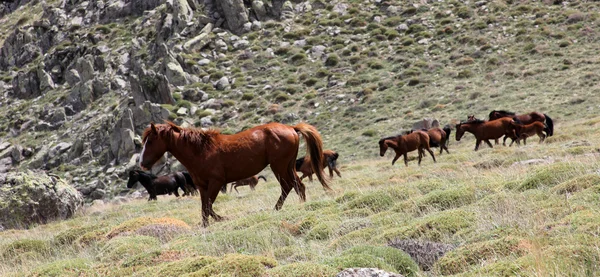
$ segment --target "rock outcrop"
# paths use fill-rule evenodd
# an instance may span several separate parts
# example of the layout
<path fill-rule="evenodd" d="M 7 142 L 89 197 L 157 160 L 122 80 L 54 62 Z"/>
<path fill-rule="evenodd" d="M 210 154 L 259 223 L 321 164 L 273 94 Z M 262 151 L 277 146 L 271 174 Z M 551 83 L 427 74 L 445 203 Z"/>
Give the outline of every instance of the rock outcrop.
<path fill-rule="evenodd" d="M 80 193 L 63 180 L 55 176 L 50 176 L 42 172 L 30 172 L 24 173 L 9 173 L 4 175 L 0 175 L 0 228 L 27 228 L 35 224 L 43 224 L 55 220 L 70 218 L 83 204 L 83 199 Z"/>

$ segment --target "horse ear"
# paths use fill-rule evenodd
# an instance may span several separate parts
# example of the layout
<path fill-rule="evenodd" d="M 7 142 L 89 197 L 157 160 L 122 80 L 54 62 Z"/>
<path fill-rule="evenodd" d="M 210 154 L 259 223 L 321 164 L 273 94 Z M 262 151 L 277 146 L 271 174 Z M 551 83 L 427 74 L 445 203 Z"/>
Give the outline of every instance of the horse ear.
<path fill-rule="evenodd" d="M 155 124 L 154 126 L 154 122 L 151 122 L 150 125 L 151 129 L 153 133 L 157 133 L 157 130 Z"/>
<path fill-rule="evenodd" d="M 172 130 L 178 133 L 181 131 L 181 127 L 176 125 L 172 125 L 171 128 Z"/>

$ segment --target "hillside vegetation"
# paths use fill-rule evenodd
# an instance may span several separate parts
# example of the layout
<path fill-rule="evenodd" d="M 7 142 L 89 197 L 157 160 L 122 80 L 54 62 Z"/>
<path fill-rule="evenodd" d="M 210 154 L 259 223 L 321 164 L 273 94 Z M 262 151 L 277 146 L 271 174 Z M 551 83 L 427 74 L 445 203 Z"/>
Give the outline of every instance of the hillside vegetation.
<path fill-rule="evenodd" d="M 0 276 L 246 276 L 331 276 L 347 267 L 374 267 L 408 276 L 598 276 L 600 179 L 597 134 L 600 130 L 598 55 L 598 6 L 595 2 L 521 1 L 284 1 L 282 17 L 254 23 L 249 31 L 233 35 L 225 25 L 210 27 L 209 7 L 192 0 L 194 13 L 183 16 L 171 2 L 151 1 L 144 9 L 121 16 L 107 16 L 115 1 L 30 1 L 0 18 L 0 106 L 0 137 L 23 152 L 15 158 L 11 149 L 0 151 L 2 161 L 10 157 L 6 170 L 42 169 L 60 176 L 90 198 L 101 198 L 111 204 L 89 206 L 72 219 L 23 230 L 6 230 L 0 233 Z M 141 131 L 150 121 L 168 119 L 185 126 L 216 127 L 226 134 L 271 121 L 294 124 L 303 120 L 319 128 L 327 149 L 337 150 L 343 178 L 332 179 L 333 192 L 327 193 L 316 183 L 307 183 L 308 202 L 302 203 L 292 194 L 279 212 L 272 209 L 281 190 L 269 170 L 264 171 L 269 182 L 259 184 L 255 192 L 243 187 L 238 194 L 219 195 L 214 208 L 228 219 L 202 229 L 199 198 L 159 197 L 157 203 L 130 199 L 124 190 L 127 171 L 134 167 Z M 527 146 L 473 149 L 475 142 L 469 133 L 458 143 L 451 137 L 450 154 L 436 155 L 437 164 L 426 156 L 419 168 L 415 160 L 391 166 L 391 154 L 378 158 L 378 138 L 397 134 L 424 118 L 438 118 L 442 124 L 455 123 L 472 114 L 483 120 L 492 109 L 504 109 L 522 113 L 537 110 L 555 119 L 555 134 L 539 145 L 532 138 Z M 183 47 L 201 35 L 201 47 Z M 162 172 L 178 170 L 173 159 Z"/>

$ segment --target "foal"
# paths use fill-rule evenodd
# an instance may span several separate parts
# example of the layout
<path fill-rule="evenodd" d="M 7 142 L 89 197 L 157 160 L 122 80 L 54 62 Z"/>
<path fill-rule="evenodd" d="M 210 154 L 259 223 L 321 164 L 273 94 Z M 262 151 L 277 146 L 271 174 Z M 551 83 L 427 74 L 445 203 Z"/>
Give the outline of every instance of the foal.
<path fill-rule="evenodd" d="M 259 176 L 254 176 L 234 182 L 232 183 L 230 191 L 232 191 L 234 188 L 238 194 L 239 192 L 236 187 L 245 186 L 250 186 L 251 190 L 254 190 L 257 185 L 259 181 L 259 179 L 263 179 L 266 183 L 267 182 L 267 178 L 261 175 Z"/>
<path fill-rule="evenodd" d="M 337 161 L 339 154 L 332 150 L 323 150 L 323 168 L 327 167 L 329 170 L 330 178 L 333 178 L 333 172 L 335 171 L 337 175 L 341 178 L 341 174 L 337 168 Z M 297 171 L 302 172 L 303 175 L 300 178 L 301 180 L 307 177 L 312 183 L 312 175 L 314 172 L 311 167 L 310 156 L 306 156 L 300 158 L 296 160 L 296 164 L 295 166 Z"/>
<path fill-rule="evenodd" d="M 389 137 L 383 138 L 379 141 L 380 151 L 380 156 L 384 156 L 389 146 L 397 153 L 392 162 L 392 166 L 396 162 L 398 158 L 402 155 L 404 156 L 404 161 L 406 166 L 408 166 L 407 161 L 407 153 L 418 149 L 418 164 L 420 165 L 422 158 L 425 154 L 424 149 L 428 151 L 435 162 L 436 160 L 433 152 L 431 151 L 429 143 L 430 139 L 428 133 L 421 131 L 415 131 L 411 133 L 406 135 L 400 135 L 393 137 Z"/>
<path fill-rule="evenodd" d="M 542 143 L 549 134 L 549 130 L 547 126 L 543 123 L 539 121 L 534 121 L 533 123 L 525 125 L 516 123 L 514 120 L 510 122 L 512 126 L 515 127 L 516 134 L 518 135 L 517 141 L 522 139 L 525 146 L 526 144 L 526 139 L 531 136 L 533 136 L 537 134 L 540 139 L 538 143 Z"/>
<path fill-rule="evenodd" d="M 185 176 L 180 172 L 170 174 L 158 177 L 156 175 L 139 170 L 132 170 L 129 174 L 129 179 L 127 184 L 127 188 L 132 188 L 139 181 L 149 194 L 149 198 L 148 201 L 153 200 L 157 200 L 157 195 L 171 194 L 172 193 L 177 197 L 179 197 L 178 188 L 180 188 L 186 193 L 185 183 L 186 184 Z"/>

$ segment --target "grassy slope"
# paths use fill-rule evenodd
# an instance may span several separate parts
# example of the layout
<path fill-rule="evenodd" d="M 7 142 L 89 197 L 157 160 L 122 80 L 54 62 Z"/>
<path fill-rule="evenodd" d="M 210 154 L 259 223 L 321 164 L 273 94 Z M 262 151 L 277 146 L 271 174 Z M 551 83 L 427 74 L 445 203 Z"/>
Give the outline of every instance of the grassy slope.
<path fill-rule="evenodd" d="M 325 194 L 316 183 L 309 184 L 307 203 L 301 205 L 293 194 L 280 212 L 271 211 L 280 191 L 272 176 L 253 193 L 244 188 L 240 195 L 220 196 L 214 209 L 229 219 L 204 229 L 197 225 L 200 220 L 199 199 L 174 199 L 165 197 L 153 204 L 142 200 L 122 205 L 90 209 L 74 219 L 22 231 L 0 232 L 0 275 L 26 275 L 30 273 L 119 276 L 145 270 L 159 277 L 163 266 L 192 272 L 206 264 L 223 269 L 211 259 L 189 258 L 201 255 L 217 257 L 231 252 L 274 258 L 279 264 L 268 272 L 292 272 L 293 264 L 327 273 L 337 265 L 334 258 L 355 245 L 383 245 L 390 238 L 416 238 L 461 245 L 437 264 L 434 274 L 571 276 L 598 275 L 598 185 L 596 149 L 600 118 L 596 117 L 598 105 L 597 42 L 597 4 L 575 3 L 568 6 L 490 1 L 487 12 L 479 12 L 473 3 L 466 6 L 457 1 L 431 3 L 428 9 L 410 9 L 409 3 L 401 4 L 404 15 L 384 18 L 381 24 L 373 24 L 373 16 L 386 14 L 377 7 L 353 1 L 349 14 L 343 17 L 321 10 L 321 17 L 312 12 L 295 20 L 288 32 L 280 22 L 264 24 L 270 35 L 260 32 L 247 34 L 257 55 L 252 59 L 223 66 L 239 53 L 230 53 L 203 74 L 218 76 L 220 71 L 236 76 L 236 88 L 254 97 L 216 91 L 201 85 L 212 97 L 227 97 L 233 100 L 225 111 L 238 110 L 240 117 L 227 123 L 232 131 L 293 112 L 320 128 L 328 147 L 340 151 L 343 179 L 334 179 L 335 193 Z M 499 147 L 472 152 L 473 140 L 451 141 L 451 155 L 442 155 L 434 165 L 428 157 L 419 168 L 413 160 L 408 167 L 390 165 L 390 154 L 384 159 L 375 159 L 377 137 L 394 134 L 423 117 L 438 117 L 444 124 L 474 114 L 482 118 L 492 109 L 507 109 L 523 112 L 537 109 L 556 118 L 556 135 L 545 144 L 516 148 Z M 304 60 L 301 47 L 282 49 L 274 41 L 306 38 L 309 46 L 323 44 L 341 59 L 335 66 L 325 66 L 323 61 Z M 392 29 L 404 21 L 425 18 L 424 29 L 416 27 L 397 36 Z M 513 162 L 532 158 L 551 159 L 552 165 L 511 166 Z M 163 234 L 162 241 L 144 236 L 106 237 L 122 229 L 141 234 Z M 245 261 L 246 257 L 228 256 L 227 261 L 274 266 L 272 261 Z M 326 88 L 326 76 L 347 83 L 343 86 Z M 326 34 L 326 27 L 339 27 L 343 32 L 333 39 Z M 277 114 L 268 114 L 269 105 L 276 102 L 284 109 Z M 10 15 L 0 23 L 16 22 L 20 15 Z M 271 46 L 277 54 L 268 59 L 264 49 Z M 261 91 L 265 81 L 275 87 L 275 91 Z M 94 106 L 110 106 L 112 100 L 107 98 Z M 9 108 L 1 111 L 2 119 L 15 112 Z M 157 218 L 167 217 L 173 220 L 135 219 L 144 217 Z M 200 59 L 198 53 L 185 57 L 190 60 Z M 117 227 L 130 219 L 138 223 Z M 263 72 L 262 66 L 281 68 Z M 339 101 L 337 94 L 346 94 L 345 102 Z M 423 38 L 430 39 L 427 45 L 417 43 Z M 367 97 L 353 97 L 361 91 Z M 349 104 L 352 97 L 360 104 Z M 316 109 L 311 101 L 321 103 Z"/>
<path fill-rule="evenodd" d="M 333 180 L 334 193 L 325 193 L 316 182 L 308 184 L 308 202 L 300 203 L 295 195 L 291 195 L 281 211 L 271 210 L 279 194 L 278 185 L 267 171 L 269 182 L 260 184 L 254 192 L 242 187 L 240 194 L 220 195 L 215 205 L 216 211 L 228 218 L 223 222 L 214 222 L 206 229 L 200 227 L 199 199 L 162 197 L 155 203 L 138 200 L 125 204 L 89 208 L 73 219 L 21 231 L 6 231 L 0 234 L 0 247 L 3 251 L 0 275 L 24 275 L 51 269 L 62 274 L 80 272 L 85 276 L 99 274 L 115 276 L 146 270 L 146 274 L 159 276 L 162 268 L 177 268 L 186 272 L 200 269 L 182 261 L 176 266 L 169 263 L 199 256 L 219 257 L 226 254 L 235 253 L 268 257 L 276 260 L 278 265 L 266 272 L 275 272 L 279 267 L 302 262 L 302 268 L 312 268 L 318 265 L 336 266 L 336 258 L 345 257 L 344 251 L 359 245 L 384 245 L 387 240 L 412 238 L 460 245 L 440 260 L 433 271 L 435 275 L 462 273 L 468 276 L 497 275 L 579 276 L 600 273 L 597 265 L 600 260 L 598 233 L 600 182 L 597 170 L 599 165 L 596 134 L 600 129 L 600 117 L 558 124 L 556 135 L 543 144 L 532 143 L 524 147 L 497 147 L 473 152 L 473 138 L 451 143 L 451 154 L 439 156 L 435 164 L 427 157 L 419 168 L 412 159 L 407 168 L 401 165 L 391 166 L 389 153 L 385 158 L 348 162 L 342 157 L 341 167 L 343 178 Z M 543 158 L 551 163 L 534 165 L 512 165 L 515 161 Z M 152 224 L 160 226 L 143 233 L 139 228 Z M 161 240 L 144 236 L 133 236 L 139 234 L 161 237 Z M 331 272 L 331 268 L 325 267 L 317 272 Z"/>

